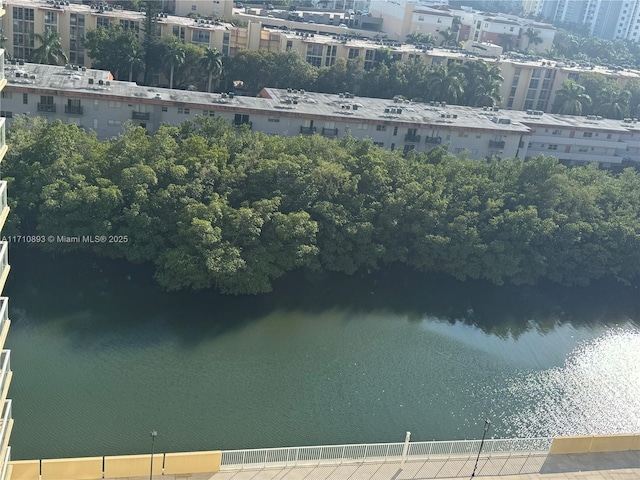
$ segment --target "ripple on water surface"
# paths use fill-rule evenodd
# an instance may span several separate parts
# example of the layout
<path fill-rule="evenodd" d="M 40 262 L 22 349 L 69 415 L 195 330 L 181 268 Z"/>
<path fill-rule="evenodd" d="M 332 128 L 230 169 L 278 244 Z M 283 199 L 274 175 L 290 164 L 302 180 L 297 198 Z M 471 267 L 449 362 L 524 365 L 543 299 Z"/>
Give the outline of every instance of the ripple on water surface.
<path fill-rule="evenodd" d="M 628 433 L 640 431 L 640 330 L 630 327 L 607 330 L 601 337 L 581 343 L 567 358 L 563 366 L 542 371 L 521 374 L 507 380 L 503 395 L 497 395 L 497 402 L 492 405 L 494 416 L 499 416 L 502 411 L 508 412 L 500 423 L 505 426 L 500 436 L 534 437 L 541 436 Z"/>

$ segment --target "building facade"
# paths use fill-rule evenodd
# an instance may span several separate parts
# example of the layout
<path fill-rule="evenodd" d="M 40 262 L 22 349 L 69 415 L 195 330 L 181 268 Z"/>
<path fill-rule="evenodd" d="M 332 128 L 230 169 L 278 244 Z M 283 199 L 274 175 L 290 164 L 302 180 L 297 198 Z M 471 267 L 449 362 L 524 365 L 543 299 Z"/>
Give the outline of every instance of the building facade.
<path fill-rule="evenodd" d="M 9 441 L 13 426 L 12 407 L 12 401 L 7 398 L 12 375 L 10 360 L 10 351 L 4 348 L 10 325 L 8 314 L 8 298 L 2 295 L 10 269 L 8 257 L 8 246 L 10 242 L 3 237 L 0 243 L 0 361 L 0 403 L 2 407 L 2 416 L 0 420 L 0 480 L 8 480 L 11 475 L 11 468 L 10 464 L 11 452 Z M 0 179 L 0 232 L 1 232 L 9 213 L 7 194 L 7 182 Z M 3 117 L 0 121 L 0 162 L 2 162 L 7 150 L 5 135 L 5 120 Z M 7 83 L 4 67 L 5 53 L 4 49 L 0 49 L 0 93 L 4 90 Z M 0 16 L 4 16 L 6 12 L 4 5 L 0 1 Z"/>
<path fill-rule="evenodd" d="M 277 89 L 264 89 L 259 98 L 143 87 L 128 82 L 110 81 L 108 73 L 90 69 L 77 71 L 53 66 L 28 64 L 7 66 L 8 83 L 3 96 L 3 112 L 8 122 L 18 114 L 41 115 L 53 120 L 57 119 L 93 130 L 102 138 L 118 135 L 125 123 L 132 122 L 154 132 L 162 123 L 176 124 L 199 115 L 219 117 L 234 125 L 273 135 L 293 136 L 318 134 L 330 138 L 338 138 L 348 134 L 359 139 L 368 138 L 380 147 L 407 152 L 411 150 L 425 151 L 441 145 L 456 154 L 466 154 L 469 158 L 504 157 L 528 158 L 541 153 L 555 156 L 568 163 L 596 162 L 609 166 L 638 161 L 638 122 L 631 119 L 623 121 L 546 114 L 539 111 L 511 111 L 498 108 L 478 108 L 451 106 L 436 102 L 425 103 L 357 97 L 347 92 L 337 95 Z"/>

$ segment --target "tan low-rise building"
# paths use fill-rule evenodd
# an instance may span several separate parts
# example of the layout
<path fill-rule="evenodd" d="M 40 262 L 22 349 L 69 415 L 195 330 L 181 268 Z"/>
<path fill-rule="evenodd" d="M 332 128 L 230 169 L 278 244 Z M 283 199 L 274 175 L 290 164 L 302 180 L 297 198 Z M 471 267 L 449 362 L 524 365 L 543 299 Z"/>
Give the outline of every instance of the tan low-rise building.
<path fill-rule="evenodd" d="M 73 69 L 33 64 L 7 66 L 8 83 L 3 94 L 3 115 L 9 122 L 18 114 L 38 115 L 71 123 L 93 130 L 102 138 L 118 135 L 128 120 L 153 132 L 163 123 L 176 124 L 199 115 L 220 117 L 237 126 L 244 126 L 266 134 L 290 136 L 318 134 L 330 138 L 339 138 L 347 134 L 360 139 L 368 138 L 377 145 L 389 149 L 426 151 L 437 146 L 443 146 L 453 153 L 479 159 L 493 156 L 527 158 L 540 154 L 555 156 L 569 163 L 597 162 L 607 166 L 638 161 L 638 123 L 632 119 L 623 121 L 547 114 L 535 111 L 524 112 L 499 109 L 451 106 L 436 102 L 425 103 L 357 97 L 347 93 L 336 95 L 277 89 L 263 89 L 260 98 L 139 86 L 132 82 L 112 81 L 108 72 L 89 69 Z"/>

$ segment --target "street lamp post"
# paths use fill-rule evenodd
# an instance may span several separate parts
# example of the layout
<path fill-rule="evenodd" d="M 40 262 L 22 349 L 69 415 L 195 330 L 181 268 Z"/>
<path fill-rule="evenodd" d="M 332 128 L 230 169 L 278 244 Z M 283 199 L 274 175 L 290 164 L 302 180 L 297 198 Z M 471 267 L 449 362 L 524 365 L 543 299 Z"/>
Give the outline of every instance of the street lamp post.
<path fill-rule="evenodd" d="M 150 480 L 152 480 L 153 472 L 153 466 L 154 446 L 155 439 L 158 435 L 157 431 L 153 430 L 150 434 L 151 435 L 152 443 L 151 456 L 150 475 Z"/>
<path fill-rule="evenodd" d="M 475 464 L 471 477 L 472 478 L 474 478 L 478 464 L 480 455 L 482 451 L 483 446 L 486 436 L 491 424 L 491 421 L 488 419 L 486 419 L 485 422 L 483 434 L 480 446 Z"/>

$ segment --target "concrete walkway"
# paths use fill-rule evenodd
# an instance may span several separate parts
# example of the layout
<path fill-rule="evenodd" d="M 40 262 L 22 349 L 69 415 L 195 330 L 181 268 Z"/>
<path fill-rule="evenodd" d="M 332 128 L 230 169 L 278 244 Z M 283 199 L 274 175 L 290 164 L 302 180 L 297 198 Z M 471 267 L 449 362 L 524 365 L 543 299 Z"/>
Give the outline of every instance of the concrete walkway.
<path fill-rule="evenodd" d="M 225 471 L 214 474 L 200 474 L 188 476 L 156 476 L 153 480 L 330 480 L 413 480 L 470 478 L 475 464 L 475 457 L 470 459 L 465 457 L 422 461 L 408 461 L 401 470 L 400 462 L 331 466 L 272 468 L 257 470 Z M 486 459 L 481 456 L 475 476 L 486 480 L 640 480 L 640 452 L 629 452 L 574 455 L 515 455 Z"/>

